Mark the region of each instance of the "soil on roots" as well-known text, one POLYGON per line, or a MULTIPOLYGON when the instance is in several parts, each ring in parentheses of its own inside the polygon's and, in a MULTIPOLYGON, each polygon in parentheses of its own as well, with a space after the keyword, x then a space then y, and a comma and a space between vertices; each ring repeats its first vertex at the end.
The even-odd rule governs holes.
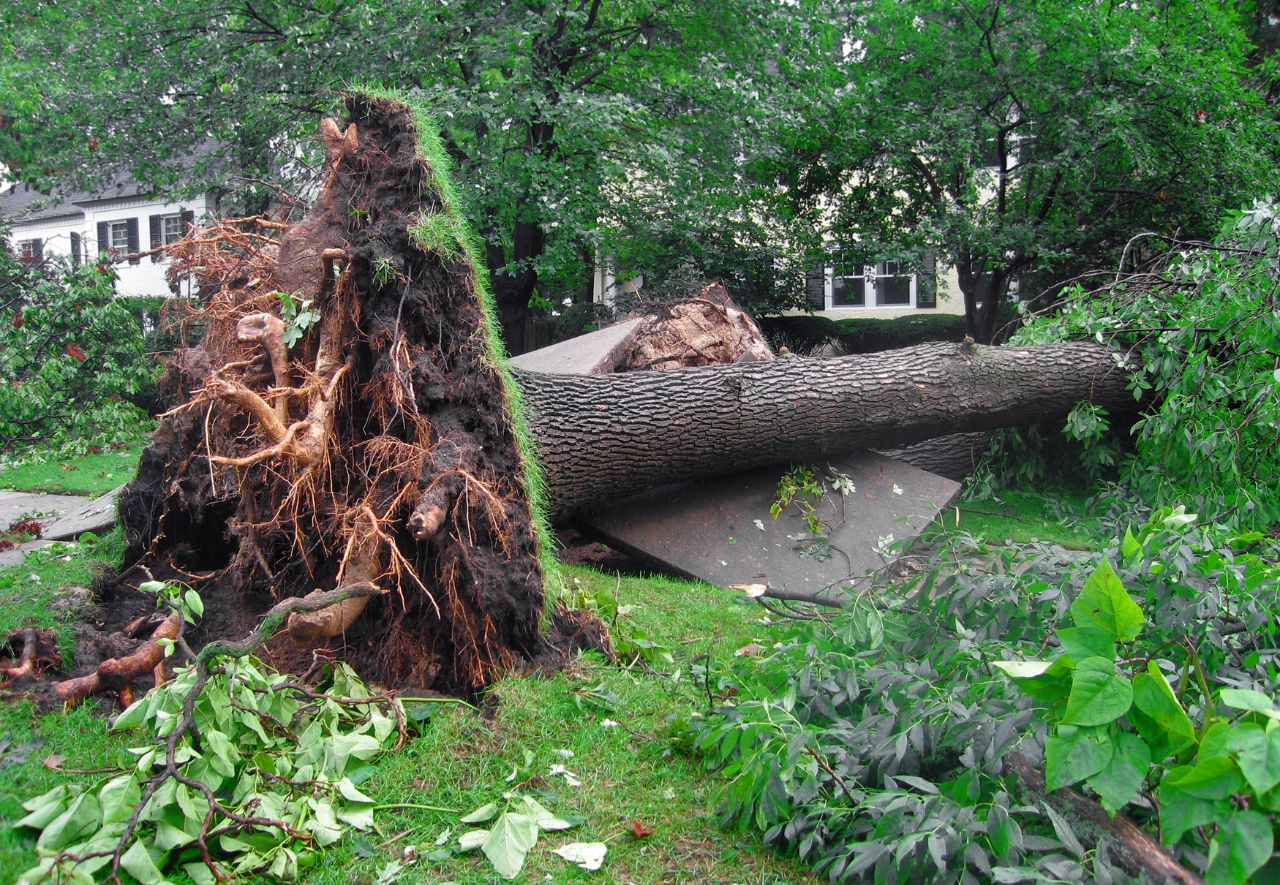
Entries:
POLYGON ((410 231, 424 219, 452 212, 440 190, 441 172, 421 156, 413 112, 398 102, 354 94, 346 99, 352 130, 326 124, 330 163, 325 187, 314 208, 275 241, 248 222, 214 231, 176 255, 185 272, 196 273, 209 296, 200 314, 207 331, 201 346, 177 354, 168 381, 189 395, 185 404, 166 416, 120 501, 127 542, 126 567, 104 597, 105 621, 121 620, 144 576, 187 582, 202 594, 206 615, 186 636, 194 648, 214 638, 240 638, 279 599, 368 580, 384 591, 336 635, 320 638, 318 650, 278 636, 266 649, 271 662, 294 670, 310 665, 316 653, 342 657, 375 682, 398 687, 470 692, 539 652, 543 586, 526 474, 502 377, 492 356, 475 268, 461 243, 422 244, 410 231), (313 303, 320 316, 288 350, 288 367, 282 377, 264 339, 246 337, 244 329, 283 319, 281 291, 313 303))

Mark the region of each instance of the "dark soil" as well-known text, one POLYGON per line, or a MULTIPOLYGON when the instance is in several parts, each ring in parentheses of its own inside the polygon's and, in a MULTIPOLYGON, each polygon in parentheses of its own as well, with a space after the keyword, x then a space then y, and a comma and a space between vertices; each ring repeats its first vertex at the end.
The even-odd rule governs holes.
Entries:
MULTIPOLYGON (((127 624, 137 607, 144 566, 156 579, 185 581, 201 592, 206 615, 186 638, 196 648, 212 638, 241 638, 278 599, 336 587, 358 549, 376 548, 373 581, 385 590, 344 633, 316 651, 277 637, 266 650, 272 664, 297 670, 310 666, 316 654, 341 656, 373 681, 396 687, 471 692, 539 651, 542 580, 522 464, 500 378, 488 355, 475 272, 464 253, 426 251, 408 235, 421 216, 444 211, 434 172, 418 154, 412 114, 398 103, 352 95, 347 105, 360 140, 339 162, 316 208, 283 236, 272 278, 244 288, 225 287, 209 301, 202 320, 209 330, 201 347, 179 353, 169 374, 169 386, 187 392, 197 404, 165 418, 120 501, 127 543, 126 567, 102 599, 104 622, 127 624), (266 361, 257 345, 236 340, 236 322, 250 313, 279 311, 275 289, 313 295, 323 318, 291 349, 291 384, 300 389, 321 375, 323 336, 340 328, 342 374, 322 462, 294 464, 286 453, 236 467, 213 464, 209 455, 244 459, 272 445, 244 409, 201 390, 216 373, 264 393, 266 361), (418 541, 407 525, 415 506, 427 498, 442 501, 447 515, 435 535, 418 541), (320 253, 336 244, 346 252, 336 279, 321 272, 320 253)), ((309 419, 301 394, 292 397, 286 424, 309 419)))

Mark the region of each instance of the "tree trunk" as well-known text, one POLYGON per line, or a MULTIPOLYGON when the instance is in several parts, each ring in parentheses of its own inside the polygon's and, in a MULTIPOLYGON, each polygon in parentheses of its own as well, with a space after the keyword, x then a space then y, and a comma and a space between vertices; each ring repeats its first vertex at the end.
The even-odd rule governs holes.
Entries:
POLYGON ((936 343, 874 354, 822 359, 794 359, 670 371, 588 376, 517 372, 553 514, 562 515, 664 483, 738 471, 773 463, 817 461, 847 451, 905 445, 946 434, 1061 420, 1079 401, 1088 400, 1115 412, 1132 411, 1135 402, 1111 349, 1086 342, 1018 348, 936 343))

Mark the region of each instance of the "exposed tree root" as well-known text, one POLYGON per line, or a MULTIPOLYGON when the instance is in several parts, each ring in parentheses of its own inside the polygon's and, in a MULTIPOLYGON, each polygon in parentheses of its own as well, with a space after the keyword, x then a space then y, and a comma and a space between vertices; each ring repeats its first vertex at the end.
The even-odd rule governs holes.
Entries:
MULTIPOLYGON (((328 587, 354 584, 376 586, 378 593, 352 597, 290 618, 286 633, 301 645, 330 644, 372 679, 386 683, 471 691, 538 651, 542 588, 531 504, 502 377, 494 364, 474 269, 468 254, 416 239, 410 230, 427 218, 453 211, 440 188, 440 171, 423 158, 411 110, 393 101, 350 96, 351 123, 324 122, 321 129, 328 157, 324 186, 312 211, 282 231, 268 218, 237 219, 194 234, 174 251, 177 273, 195 274, 207 299, 196 317, 207 328, 202 346, 178 355, 173 379, 187 400, 168 413, 121 503, 130 565, 143 564, 160 579, 200 573, 207 618, 191 637, 194 645, 216 639, 273 603, 328 587), (279 293, 313 305, 319 321, 291 329, 279 293)), ((274 642, 266 652, 286 662, 291 652, 274 642)))
POLYGON ((157 667, 162 664, 165 654, 161 640, 177 641, 181 633, 183 622, 181 614, 174 613, 166 617, 154 631, 150 638, 127 656, 102 661, 92 673, 60 681, 52 684, 58 698, 63 704, 73 704, 91 695, 106 691, 117 691, 122 706, 127 706, 132 697, 132 684, 134 680, 154 675, 157 667))
POLYGON ((10 637, 8 643, 11 648, 18 649, 16 661, 9 664, 0 664, 0 675, 10 680, 37 676, 42 671, 57 666, 60 662, 56 639, 51 632, 27 628, 10 637))

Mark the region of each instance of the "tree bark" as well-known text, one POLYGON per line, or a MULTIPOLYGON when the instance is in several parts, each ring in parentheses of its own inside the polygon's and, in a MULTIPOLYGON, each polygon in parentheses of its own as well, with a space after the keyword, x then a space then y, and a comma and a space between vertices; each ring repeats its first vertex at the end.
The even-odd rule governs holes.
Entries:
POLYGON ((1145 882, 1178 883, 1182 885, 1204 885, 1204 880, 1182 866, 1151 837, 1124 815, 1110 817, 1098 803, 1069 788, 1047 792, 1043 774, 1022 753, 1012 752, 1006 756, 1006 761, 1025 789, 1034 796, 1042 797, 1079 827, 1073 830, 1091 848, 1106 839, 1115 862, 1129 875, 1139 877, 1145 882))
POLYGON ((562 516, 664 483, 744 470, 772 463, 817 461, 848 451, 906 445, 948 433, 969 432, 1062 419, 1082 399, 1121 413, 1136 405, 1112 350, 1089 342, 1014 348, 934 343, 876 354, 822 359, 799 359, 678 370, 589 376, 517 372, 554 515, 562 516))

